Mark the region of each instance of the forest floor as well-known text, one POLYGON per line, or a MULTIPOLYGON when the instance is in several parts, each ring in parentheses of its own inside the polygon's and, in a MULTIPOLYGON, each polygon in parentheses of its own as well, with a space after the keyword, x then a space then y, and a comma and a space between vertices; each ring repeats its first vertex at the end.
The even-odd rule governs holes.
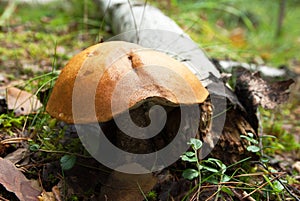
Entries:
MULTIPOLYGON (((150 1, 178 23, 206 52, 209 57, 221 60, 232 60, 241 62, 263 64, 277 68, 284 67, 290 70, 292 78, 297 82, 291 87, 291 94, 288 102, 271 111, 259 108, 259 117, 261 121, 260 136, 265 136, 262 141, 265 168, 258 165, 251 167, 242 166, 234 174, 230 175, 230 180, 220 182, 225 174, 220 169, 219 182, 210 181, 207 175, 202 176, 208 180, 202 184, 216 191, 220 199, 232 200, 241 199, 238 194, 244 191, 251 199, 262 200, 300 200, 300 78, 300 56, 299 52, 300 42, 300 31, 297 25, 300 18, 300 3, 296 1, 288 1, 286 7, 286 13, 280 33, 277 37, 277 28, 279 4, 277 1, 222 1, 208 2, 175 0, 169 5, 163 1, 159 4, 155 1, 150 1), (276 180, 276 174, 280 180, 276 180)), ((92 1, 69 0, 64 3, 56 2, 44 5, 36 4, 31 5, 5 2, 0 1, 0 13, 6 12, 8 17, 0 14, 0 96, 4 96, 3 87, 12 86, 31 93, 36 93, 43 103, 43 96, 52 85, 60 71, 70 58, 85 48, 99 42, 102 39, 107 40, 112 34, 92 1)), ((107 175, 107 170, 87 155, 72 127, 68 127, 63 123, 57 121, 44 112, 23 115, 24 111, 20 111, 21 115, 17 116, 12 113, 3 113, 3 106, 0 101, 0 156, 13 162, 28 178, 39 182, 45 192, 52 192, 43 196, 44 200, 56 200, 45 196, 63 197, 67 200, 97 200, 98 194, 94 192, 99 189, 99 183, 90 181, 100 180, 107 175), (63 189, 63 193, 56 188, 63 189)), ((0 176, 0 200, 16 200, 22 196, 21 187, 11 193, 7 185, 0 176)), ((156 200, 155 192, 145 194, 145 200, 156 200)), ((4 168, 9 166, 0 166, 0 175, 4 173, 4 168)), ((180 180, 177 184, 191 185, 195 183, 185 183, 180 180)), ((10 176, 20 177, 14 171, 10 176)))

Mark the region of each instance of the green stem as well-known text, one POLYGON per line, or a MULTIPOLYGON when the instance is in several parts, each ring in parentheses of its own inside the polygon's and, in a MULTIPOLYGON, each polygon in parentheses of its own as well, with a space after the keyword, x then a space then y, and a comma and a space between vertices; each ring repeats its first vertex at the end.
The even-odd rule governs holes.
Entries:
POLYGON ((199 182, 197 192, 198 196, 197 194, 197 201, 199 201, 199 197, 201 189, 201 172, 200 163, 198 155, 198 150, 197 150, 193 148, 195 153, 195 156, 197 156, 197 164, 198 174, 199 182))

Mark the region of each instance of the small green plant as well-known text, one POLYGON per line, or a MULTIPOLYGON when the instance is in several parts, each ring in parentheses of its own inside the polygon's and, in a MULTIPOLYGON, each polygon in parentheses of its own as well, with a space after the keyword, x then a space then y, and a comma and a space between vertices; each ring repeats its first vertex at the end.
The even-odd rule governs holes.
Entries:
POLYGON ((182 176, 187 179, 191 180, 195 178, 199 177, 199 183, 201 180, 201 175, 200 170, 201 172, 202 166, 200 165, 200 161, 198 157, 198 150, 202 147, 202 143, 201 140, 193 138, 191 138, 189 143, 188 141, 188 144, 192 146, 191 147, 193 151, 188 151, 184 153, 181 157, 182 160, 191 163, 196 163, 196 168, 198 169, 194 169, 190 168, 183 171, 182 176))
POLYGON ((151 192, 150 190, 146 196, 146 200, 149 201, 153 201, 157 200, 157 193, 155 191, 151 190, 151 192))
POLYGON ((193 138, 192 137, 188 143, 191 147, 193 151, 188 151, 184 153, 181 157, 182 160, 188 162, 195 164, 197 169, 190 168, 183 171, 182 176, 187 179, 191 180, 198 177, 199 182, 198 187, 198 191, 197 189, 198 194, 200 193, 201 185, 201 170, 200 161, 198 157, 198 150, 201 149, 202 145, 202 141, 198 139, 193 138))
POLYGON ((0 127, 6 128, 7 129, 13 127, 21 128, 24 123, 24 122, 26 118, 25 116, 20 116, 16 117, 14 114, 10 113, 6 114, 1 114, 0 117, 0 127))
POLYGON ((79 199, 77 195, 71 195, 70 198, 66 199, 69 201, 79 201, 80 199, 80 197, 79 199))
MULTIPOLYGON (((182 160, 196 165, 196 168, 189 168, 183 171, 182 175, 185 179, 192 180, 196 178, 199 180, 197 193, 199 194, 200 193, 201 185, 203 182, 207 182, 218 185, 221 182, 225 182, 230 181, 231 177, 225 174, 227 167, 223 162, 217 159, 213 158, 209 158, 205 160, 200 161, 198 157, 198 151, 202 148, 202 144, 201 140, 193 138, 187 143, 192 146, 191 147, 193 151, 188 151, 184 153, 181 157, 182 160), (201 174, 206 176, 205 177, 201 179, 201 174)), ((218 192, 223 191, 227 193, 232 193, 230 189, 224 186, 219 186, 218 192)))
POLYGON ((240 135, 240 137, 245 139, 251 143, 251 145, 247 146, 247 151, 253 152, 255 153, 260 151, 260 147, 258 146, 259 142, 255 139, 254 138, 254 134, 249 132, 246 134, 249 136, 244 135, 240 135))
MULTIPOLYGON (((188 151, 184 153, 181 157, 182 160, 193 164, 196 164, 196 169, 192 168, 187 168, 189 169, 184 170, 182 174, 184 178, 191 180, 198 177, 201 178, 201 172, 205 173, 206 172, 212 173, 214 177, 216 175, 220 176, 220 180, 217 181, 225 182, 231 179, 230 178, 230 177, 224 174, 227 168, 227 167, 223 162, 218 159, 213 158, 209 158, 205 160, 200 161, 198 157, 198 152, 200 148, 201 150, 202 144, 201 140, 193 138, 192 138, 188 144, 192 147, 193 151, 188 151)), ((210 177, 206 177, 204 181, 209 181, 212 183, 216 183, 215 179, 210 180, 210 177)))

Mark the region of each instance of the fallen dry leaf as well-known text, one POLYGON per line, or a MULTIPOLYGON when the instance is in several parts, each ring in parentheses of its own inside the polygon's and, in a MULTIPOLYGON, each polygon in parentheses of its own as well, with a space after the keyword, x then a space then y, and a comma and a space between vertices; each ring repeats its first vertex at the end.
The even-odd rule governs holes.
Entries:
POLYGON ((60 188, 59 190, 58 186, 54 186, 53 188, 52 186, 52 191, 55 197, 56 201, 62 201, 60 193, 60 188))
POLYGON ((33 182, 27 179, 15 166, 15 165, 8 160, 1 158, 0 159, 0 182, 8 191, 12 192, 17 196, 20 201, 37 201, 41 191, 39 190, 35 187, 32 186, 34 186, 33 182))
POLYGON ((16 115, 27 115, 35 112, 40 108, 42 107, 42 103, 40 102, 36 96, 30 93, 19 89, 15 87, 9 87, 7 88, 6 89, 6 98, 7 102, 8 110, 13 110, 16 115))
POLYGON ((8 79, 2 74, 0 72, 0 85, 2 85, 8 83, 8 79))
POLYGON ((24 148, 18 148, 17 150, 6 155, 4 158, 5 159, 10 161, 14 164, 16 164, 22 160, 24 160, 24 158, 26 158, 28 154, 28 149, 24 148))
POLYGON ((300 173, 300 161, 298 161, 296 162, 291 166, 299 173, 300 173))
POLYGON ((56 201, 55 197, 53 192, 44 192, 40 195, 42 196, 38 196, 38 200, 41 201, 56 201))

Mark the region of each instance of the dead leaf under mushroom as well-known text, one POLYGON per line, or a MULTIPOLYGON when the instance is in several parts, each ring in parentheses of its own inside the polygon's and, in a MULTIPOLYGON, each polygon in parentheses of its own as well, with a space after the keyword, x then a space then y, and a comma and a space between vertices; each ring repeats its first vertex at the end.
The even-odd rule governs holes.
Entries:
POLYGON ((36 201, 38 196, 39 194, 40 196, 40 190, 36 188, 34 184, 33 186, 33 182, 29 180, 17 169, 13 163, 8 160, 1 158, 0 159, 0 184, 2 184, 8 191, 12 192, 17 196, 20 201, 36 201))

